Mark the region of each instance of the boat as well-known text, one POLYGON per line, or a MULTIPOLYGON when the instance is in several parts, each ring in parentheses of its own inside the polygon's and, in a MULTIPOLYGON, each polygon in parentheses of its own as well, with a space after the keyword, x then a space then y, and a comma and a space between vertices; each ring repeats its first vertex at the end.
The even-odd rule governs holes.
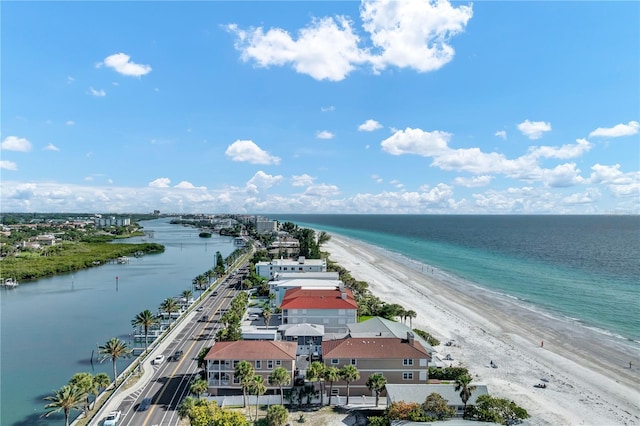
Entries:
POLYGON ((14 288, 18 286, 19 284, 17 280, 10 278, 8 278, 1 282, 1 284, 2 286, 8 288, 14 288))
POLYGON ((117 263, 121 264, 125 264, 129 262, 129 258, 125 256, 122 256, 117 258, 117 263))

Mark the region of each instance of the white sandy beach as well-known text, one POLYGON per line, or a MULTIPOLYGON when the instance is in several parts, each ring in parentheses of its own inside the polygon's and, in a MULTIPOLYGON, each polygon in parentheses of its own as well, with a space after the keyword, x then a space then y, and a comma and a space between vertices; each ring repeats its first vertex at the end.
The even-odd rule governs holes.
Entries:
POLYGON ((546 315, 518 301, 452 279, 443 273, 373 246, 332 234, 332 239, 321 248, 330 253, 330 258, 351 272, 354 278, 368 282, 372 293, 387 302, 399 304, 418 313, 412 327, 426 330, 441 340, 442 344, 435 348, 442 359, 449 352, 452 356, 454 366, 462 365, 469 369, 478 384, 486 384, 492 395, 513 400, 528 411, 531 416, 524 424, 535 425, 640 425, 640 357, 637 346, 628 345, 624 340, 591 330, 575 322, 546 315), (543 376, 549 380, 547 389, 534 388, 543 376), (457 343, 449 348, 443 344, 452 338, 457 343), (490 360, 499 368, 489 368, 490 360), (629 360, 634 364, 630 370, 629 360))

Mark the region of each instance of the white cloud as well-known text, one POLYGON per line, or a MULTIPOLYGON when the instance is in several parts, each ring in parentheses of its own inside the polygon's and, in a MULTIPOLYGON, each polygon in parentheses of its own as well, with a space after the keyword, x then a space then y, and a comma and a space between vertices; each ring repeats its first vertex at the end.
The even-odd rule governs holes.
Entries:
POLYGON ((567 187, 576 185, 584 182, 584 179, 580 175, 580 170, 576 168, 576 163, 568 163, 566 164, 559 165, 552 169, 545 170, 543 179, 546 185, 553 187, 567 187))
POLYGON ((4 139, 0 145, 0 149, 4 150, 11 151, 27 152, 31 150, 32 146, 29 140, 25 138, 18 137, 14 136, 9 136, 4 139))
POLYGON ((322 130, 324 131, 319 131, 316 133, 316 137, 319 139, 332 139, 336 136, 334 134, 326 130, 322 130))
POLYGON ((631 121, 627 124, 622 124, 622 123, 610 128, 598 128, 590 133, 588 137, 596 137, 611 138, 627 136, 633 135, 637 134, 640 128, 640 123, 636 121, 631 121))
POLYGON ((192 184, 191 182, 185 181, 181 181, 181 182, 174 186, 174 188, 185 189, 192 189, 205 190, 208 189, 204 186, 197 187, 192 184))
POLYGON ((560 147, 556 147, 542 146, 530 148, 529 155, 535 158, 539 157, 550 158, 566 159, 580 157, 591 149, 591 143, 585 139, 578 139, 576 144, 572 145, 567 144, 560 147))
POLYGON ((58 147, 51 143, 49 143, 42 149, 49 151, 60 151, 60 149, 58 147))
POLYGON ((106 96, 106 92, 103 89, 97 90, 92 87, 89 88, 89 93, 94 96, 98 97, 102 97, 106 96))
POLYGON ((329 197, 336 196, 340 194, 340 192, 337 186, 333 185, 321 184, 316 185, 312 185, 307 188, 304 193, 305 196, 318 197, 329 197))
POLYGON ((524 135, 533 140, 540 139, 545 132, 551 131, 551 124, 543 121, 532 122, 528 120, 528 119, 521 123, 517 125, 518 128, 524 135))
POLYGON ((398 131, 390 137, 381 142, 381 146, 384 151, 394 155, 411 154, 415 154, 423 156, 432 156, 437 155, 447 150, 447 144, 451 137, 451 134, 440 131, 427 132, 420 129, 406 128, 408 129, 398 131))
POLYGON ((482 187, 486 186, 490 183, 493 178, 487 175, 483 175, 481 176, 475 176, 466 178, 464 177, 457 177, 453 180, 453 184, 469 188, 482 187))
POLYGON ((69 120, 64 123, 68 126, 72 126, 76 124, 75 123, 73 120, 69 120))
POLYGON ((575 193, 565 197, 562 199, 563 203, 572 205, 576 205, 591 204, 597 201, 601 196, 600 192, 596 189, 589 189, 582 193, 575 193))
POLYGON ((373 175, 371 175, 371 179, 372 179, 377 183, 382 183, 383 181, 383 180, 379 175, 375 174, 373 175))
POLYGON ((237 140, 228 147, 225 152, 225 155, 233 161, 242 162, 248 162, 252 164, 263 164, 267 165, 271 164, 278 165, 280 162, 280 158, 269 154, 269 153, 263 150, 251 140, 237 140))
POLYGON ((169 187, 171 182, 169 178, 158 178, 153 181, 149 182, 148 186, 150 187, 157 188, 167 188, 169 187))
MULTIPOLYGON (((620 165, 618 164, 611 166, 597 164, 592 167, 592 172, 590 176, 590 182, 593 184, 603 184, 616 197, 633 197, 637 199, 636 208, 640 203, 640 171, 625 173, 620 170, 620 165)), ((633 211, 637 214, 639 212, 633 211)))
POLYGON ((463 31, 472 14, 472 6, 453 7, 447 0, 432 2, 377 0, 363 0, 359 11, 363 27, 371 44, 366 45, 354 31, 352 22, 344 16, 315 18, 294 37, 283 29, 275 28, 266 31, 261 27, 242 30, 235 23, 227 26, 228 31, 236 35, 235 48, 240 51, 243 62, 252 61, 259 67, 291 65, 297 72, 309 75, 316 80, 341 81, 358 66, 369 65, 375 74, 390 66, 402 68, 412 68, 420 72, 435 71, 452 60, 455 54, 454 50, 448 43, 451 36, 463 31))
POLYGON ((148 74, 153 69, 148 65, 143 65, 135 63, 130 60, 130 56, 123 53, 118 53, 106 57, 103 62, 97 64, 97 67, 106 66, 111 68, 123 75, 140 77, 140 76, 148 74))
POLYGON ((67 78, 67 84, 71 84, 76 80, 73 77, 69 76, 67 78))
POLYGON ((370 132, 382 128, 382 125, 378 122, 377 121, 372 119, 368 119, 363 123, 358 126, 358 131, 363 131, 370 132))
POLYGON ((14 162, 6 160, 0 160, 0 169, 5 170, 9 170, 14 171, 18 170, 17 164, 14 162))
POLYGON ((278 184, 283 180, 283 176, 279 175, 270 175, 262 171, 258 171, 247 183, 246 188, 249 193, 257 194, 278 184))
POLYGON ((495 136, 500 138, 504 140, 508 139, 507 138, 507 134, 506 131, 502 130, 503 131, 496 131, 494 135, 495 136))
POLYGON ((316 179, 307 174, 302 174, 304 175, 293 175, 291 178, 291 185, 295 187, 312 185, 315 180, 316 179))
POLYGON ((326 107, 321 107, 321 112, 332 112, 336 109, 335 108, 334 106, 328 106, 326 107))

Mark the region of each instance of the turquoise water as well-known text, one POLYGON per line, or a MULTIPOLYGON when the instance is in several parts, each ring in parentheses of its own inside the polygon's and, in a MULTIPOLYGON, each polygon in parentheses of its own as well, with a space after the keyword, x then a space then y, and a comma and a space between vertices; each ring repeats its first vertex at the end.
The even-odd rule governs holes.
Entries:
POLYGON ((278 221, 292 221, 300 225, 361 240, 446 272, 454 279, 512 296, 541 308, 553 314, 575 319, 587 326, 634 341, 640 341, 640 218, 636 216, 589 216, 585 217, 547 216, 431 216, 272 215, 278 221))
MULTIPOLYGON (((130 343, 132 330, 131 320, 145 308, 155 312, 162 301, 168 297, 179 295, 183 290, 190 289, 193 278, 214 266, 216 250, 226 257, 234 250, 232 237, 198 238, 198 229, 169 224, 167 219, 142 222, 146 230, 155 230, 154 238, 148 241, 165 245, 165 253, 132 258, 128 264, 110 264, 22 284, 17 289, 0 289, 0 379, 0 425, 22 426, 31 425, 64 425, 63 415, 58 415, 42 418, 45 402, 43 398, 62 386, 77 372, 106 373, 112 378, 112 365, 108 360, 101 364, 96 360, 97 347, 115 336, 130 343), (95 356, 91 364, 92 351, 95 356)), ((132 360, 118 360, 118 372, 122 372, 132 360)))

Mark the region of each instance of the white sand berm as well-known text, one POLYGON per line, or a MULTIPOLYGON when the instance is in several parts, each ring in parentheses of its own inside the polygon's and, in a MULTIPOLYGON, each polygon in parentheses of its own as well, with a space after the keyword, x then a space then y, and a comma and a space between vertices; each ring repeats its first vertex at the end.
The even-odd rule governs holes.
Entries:
POLYGON ((528 411, 531 416, 526 425, 640 425, 640 354, 636 344, 588 328, 577 322, 553 316, 535 309, 518 300, 487 291, 453 278, 442 272, 373 246, 333 234, 331 240, 321 248, 330 253, 330 259, 350 271, 355 279, 368 282, 371 292, 386 302, 399 304, 418 313, 412 325, 430 332, 443 342, 453 338, 456 345, 435 347, 440 356, 450 353, 453 359, 452 366, 466 366, 474 376, 475 383, 488 385, 489 392, 494 396, 511 399, 528 411), (549 379, 546 390, 534 387, 543 378, 549 379), (492 360, 499 368, 489 368, 492 360))

